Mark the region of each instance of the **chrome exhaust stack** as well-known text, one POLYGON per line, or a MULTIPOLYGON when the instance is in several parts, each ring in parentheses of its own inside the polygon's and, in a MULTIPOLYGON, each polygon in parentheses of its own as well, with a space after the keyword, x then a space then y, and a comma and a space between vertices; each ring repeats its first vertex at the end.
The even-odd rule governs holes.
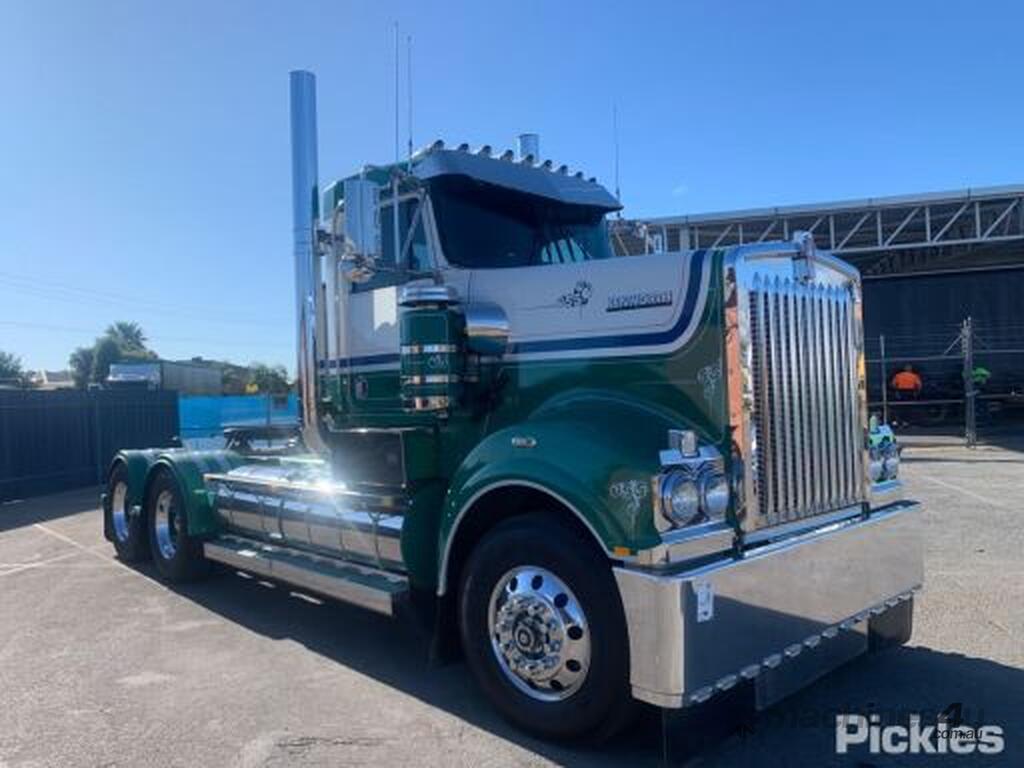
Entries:
POLYGON ((324 455, 328 451, 318 413, 317 379, 319 355, 316 323, 319 316, 316 261, 319 257, 316 238, 319 215, 319 206, 315 76, 311 72, 298 70, 290 72, 290 112, 293 216, 293 250, 295 266, 297 337, 297 381, 300 404, 300 421, 303 440, 308 450, 324 455))

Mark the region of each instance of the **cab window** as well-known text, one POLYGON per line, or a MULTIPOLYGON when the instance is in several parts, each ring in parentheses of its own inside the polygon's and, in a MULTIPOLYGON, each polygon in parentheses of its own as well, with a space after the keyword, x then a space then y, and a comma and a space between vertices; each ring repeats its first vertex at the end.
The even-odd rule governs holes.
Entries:
POLYGON ((433 179, 430 188, 431 200, 441 244, 446 260, 451 264, 467 268, 499 268, 577 263, 613 257, 602 209, 564 203, 482 183, 460 175, 433 179))

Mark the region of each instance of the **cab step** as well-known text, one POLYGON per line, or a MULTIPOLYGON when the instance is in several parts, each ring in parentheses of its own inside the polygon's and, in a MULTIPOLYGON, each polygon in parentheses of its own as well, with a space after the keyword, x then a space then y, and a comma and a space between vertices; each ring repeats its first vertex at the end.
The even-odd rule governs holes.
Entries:
POLYGON ((312 592, 363 607, 388 616, 395 616, 400 603, 407 598, 409 591, 408 579, 403 575, 277 545, 236 536, 226 535, 204 543, 204 553, 206 558, 244 571, 278 580, 312 592))

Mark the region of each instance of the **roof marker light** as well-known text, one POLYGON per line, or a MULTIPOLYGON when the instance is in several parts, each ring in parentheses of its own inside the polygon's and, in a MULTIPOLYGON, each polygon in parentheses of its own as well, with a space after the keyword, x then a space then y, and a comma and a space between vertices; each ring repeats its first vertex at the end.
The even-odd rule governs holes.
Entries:
POLYGON ((514 158, 514 153, 511 149, 507 149, 501 154, 500 159, 504 161, 508 161, 511 162, 514 158))
POLYGON ((490 157, 492 153, 492 149, 491 145, 483 144, 476 152, 477 155, 485 157, 490 157))

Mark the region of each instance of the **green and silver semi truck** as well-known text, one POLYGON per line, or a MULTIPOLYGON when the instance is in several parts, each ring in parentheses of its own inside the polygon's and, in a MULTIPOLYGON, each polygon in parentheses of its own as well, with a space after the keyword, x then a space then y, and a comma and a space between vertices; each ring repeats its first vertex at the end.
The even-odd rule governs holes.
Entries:
POLYGON ((550 737, 607 735, 626 722, 636 700, 669 709, 696 706, 737 685, 752 687, 764 707, 865 650, 904 642, 910 634, 914 593, 923 583, 920 507, 900 496, 898 446, 869 436, 858 272, 815 246, 811 235, 721 249, 615 256, 605 223, 620 203, 594 180, 539 158, 535 141, 526 141, 518 154, 436 143, 401 163, 368 167, 321 190, 318 179, 314 76, 296 71, 291 76, 293 203, 301 436, 272 450, 253 450, 251 435, 233 433, 224 450, 124 450, 113 459, 103 500, 105 534, 125 562, 151 560, 169 582, 200 578, 215 562, 390 615, 404 612, 429 620, 439 649, 457 648, 495 708, 523 728, 550 737))

